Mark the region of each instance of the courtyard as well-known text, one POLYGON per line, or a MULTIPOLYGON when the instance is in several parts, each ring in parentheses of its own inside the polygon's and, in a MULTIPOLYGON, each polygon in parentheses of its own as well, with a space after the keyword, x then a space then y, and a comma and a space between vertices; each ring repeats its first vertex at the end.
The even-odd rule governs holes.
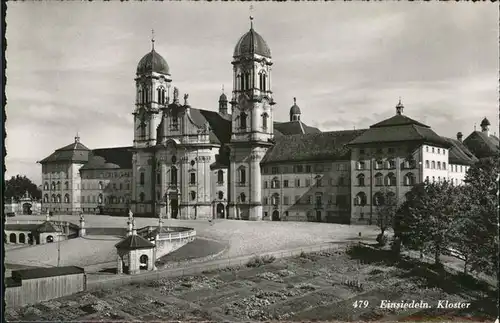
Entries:
MULTIPOLYGON (((298 222, 245 221, 237 220, 216 220, 211 223, 204 220, 177 220, 169 219, 164 221, 163 226, 179 226, 195 228, 198 237, 218 241, 228 246, 223 256, 231 258, 235 257, 310 246, 328 242, 343 242, 358 238, 360 233, 363 239, 374 240, 378 232, 377 228, 373 226, 332 224, 328 223, 298 222)), ((114 245, 121 237, 114 235, 89 235, 85 237, 62 241, 60 245, 62 265, 90 266, 103 263, 116 261, 114 245)), ((47 244, 6 250, 5 262, 9 264, 21 264, 31 266, 57 266, 57 244, 47 244)), ((94 228, 126 228, 127 218, 98 215, 86 215, 85 220, 85 226, 90 234, 94 228)), ((136 218, 136 224, 139 228, 149 225, 158 225, 158 219, 148 218, 136 218)), ((69 221, 75 224, 79 224, 79 216, 68 215, 55 216, 53 220, 69 221)), ((44 220, 42 216, 17 216, 10 221, 25 221, 44 220)))
POLYGON ((494 294, 490 287, 471 278, 466 279, 455 272, 436 272, 428 265, 406 257, 396 261, 388 260, 385 251, 352 244, 337 244, 334 248, 320 252, 275 260, 249 262, 249 264, 225 269, 204 272, 200 275, 171 278, 76 294, 71 296, 17 309, 7 309, 6 316, 7 321, 59 321, 81 320, 88 321, 111 320, 182 320, 225 321, 284 320, 303 321, 314 320, 331 321, 413 320, 429 318, 456 321, 465 319, 479 321, 495 320, 494 294), (381 300, 427 302, 431 308, 425 309, 381 309, 380 304, 381 300), (439 309, 436 304, 440 301, 471 303, 468 309, 439 309))

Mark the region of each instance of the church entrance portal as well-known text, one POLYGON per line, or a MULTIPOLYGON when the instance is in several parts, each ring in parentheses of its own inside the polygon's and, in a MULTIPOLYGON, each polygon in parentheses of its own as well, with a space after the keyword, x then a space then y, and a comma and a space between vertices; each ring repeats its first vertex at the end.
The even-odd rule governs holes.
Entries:
POLYGON ((280 211, 276 210, 272 213, 272 221, 280 221, 279 212, 280 211))
POLYGON ((173 199, 170 201, 171 211, 171 216, 173 219, 177 219, 178 215, 178 201, 177 199, 173 199))
POLYGON ((217 218, 225 218, 225 208, 223 204, 222 203, 218 203, 217 206, 217 218))
POLYGON ((23 206, 23 215, 31 215, 32 213, 32 209, 31 211, 32 205, 31 203, 24 203, 23 206))

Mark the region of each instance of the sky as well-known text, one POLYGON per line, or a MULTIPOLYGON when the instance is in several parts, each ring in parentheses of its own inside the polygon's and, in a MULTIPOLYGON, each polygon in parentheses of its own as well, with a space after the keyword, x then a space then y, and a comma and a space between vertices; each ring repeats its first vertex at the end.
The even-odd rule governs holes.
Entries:
POLYGON ((273 58, 272 90, 277 103, 274 107, 274 121, 286 121, 295 96, 302 111, 301 119, 307 124, 327 131, 365 128, 394 114, 400 96, 405 107, 404 114, 431 126, 438 134, 454 138, 459 130, 467 137, 487 116, 498 136, 498 76, 499 72, 498 33, 498 8, 492 3, 349 2, 285 3, 255 2, 251 12, 249 2, 69 2, 43 1, 39 2, 11 2, 7 3, 6 130, 6 178, 19 174, 26 175, 37 184, 41 184, 41 166, 36 163, 57 149, 73 142, 77 131, 83 144, 92 149, 106 147, 131 146, 133 139, 133 113, 135 96, 135 71, 139 60, 151 50, 151 30, 155 29, 155 48, 169 64, 174 86, 179 88, 180 96, 189 92, 190 105, 196 108, 217 111, 222 84, 228 94, 232 89, 232 56, 237 40, 250 29, 249 14, 254 15, 254 29, 268 42, 273 58))

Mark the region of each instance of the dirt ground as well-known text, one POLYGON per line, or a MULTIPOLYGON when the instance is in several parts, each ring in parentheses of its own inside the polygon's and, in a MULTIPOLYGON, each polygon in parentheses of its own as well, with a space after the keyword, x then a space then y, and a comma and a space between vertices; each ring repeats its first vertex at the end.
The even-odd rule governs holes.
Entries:
POLYGON ((466 318, 476 320, 494 320, 495 312, 489 303, 496 298, 485 291, 477 291, 487 287, 471 282, 467 284, 455 274, 443 273, 437 276, 432 270, 408 260, 392 263, 380 260, 384 257, 365 248, 360 252, 352 252, 357 248, 342 247, 341 249, 283 259, 262 266, 234 268, 205 273, 201 275, 166 279, 88 293, 83 293, 15 310, 6 309, 6 320, 11 321, 28 321, 32 320, 61 321, 81 320, 86 321, 133 320, 183 320, 225 321, 272 320, 302 321, 317 320, 325 321, 334 320, 346 321, 361 320, 365 321, 380 320, 409 320, 440 317, 455 321, 466 318), (427 302, 432 308, 426 310, 414 309, 399 310, 379 308, 381 300, 427 302), (436 308, 439 300, 454 302, 471 302, 470 309, 462 310, 436 308), (367 306, 353 306, 356 300, 367 306))

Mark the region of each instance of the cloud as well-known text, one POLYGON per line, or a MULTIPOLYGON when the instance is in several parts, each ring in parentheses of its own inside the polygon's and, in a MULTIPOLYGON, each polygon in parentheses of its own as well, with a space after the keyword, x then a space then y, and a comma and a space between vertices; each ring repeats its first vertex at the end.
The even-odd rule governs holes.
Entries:
MULTIPOLYGON (((442 135, 453 136, 458 130, 467 134, 485 115, 491 120, 493 129, 498 129, 498 11, 485 4, 458 3, 451 6, 439 3, 422 6, 405 3, 266 3, 255 4, 254 28, 265 38, 273 54, 272 88, 276 102, 273 118, 278 121, 288 120, 288 113, 295 96, 302 111, 302 120, 325 130, 364 128, 394 114, 398 97, 402 96, 406 114, 431 126, 442 135)), ((249 27, 247 3, 202 3, 180 2, 158 3, 119 3, 49 2, 9 3, 7 22, 7 147, 9 151, 8 168, 23 173, 35 173, 29 164, 72 142, 76 131, 80 131, 82 142, 91 148, 131 145, 133 138, 132 113, 135 99, 135 69, 140 59, 151 50, 151 29, 155 29, 155 48, 169 63, 174 85, 183 93, 189 93, 191 106, 216 111, 222 83, 229 94, 231 90, 233 73, 231 61, 235 43, 249 27)))

